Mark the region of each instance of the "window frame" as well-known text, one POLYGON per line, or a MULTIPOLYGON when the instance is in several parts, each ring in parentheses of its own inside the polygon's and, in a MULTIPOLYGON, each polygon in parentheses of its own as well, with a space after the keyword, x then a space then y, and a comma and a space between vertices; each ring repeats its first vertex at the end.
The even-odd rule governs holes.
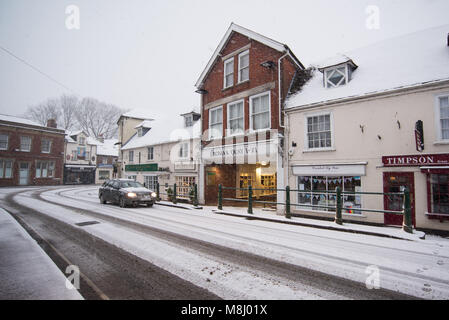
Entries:
POLYGON ((234 57, 231 57, 223 62, 223 89, 226 89, 231 87, 234 86, 234 57), (226 66, 232 63, 232 73, 226 74, 226 66), (229 85, 227 85, 226 80, 227 76, 232 74, 232 83, 229 85))
POLYGON ((128 161, 130 162, 134 162, 134 150, 129 150, 128 153, 128 161))
POLYGON ((349 71, 348 64, 343 64, 345 65, 339 65, 324 69, 324 84, 325 88, 329 89, 331 88, 335 88, 339 87, 343 85, 347 85, 349 81, 349 71), (329 81, 328 72, 333 72, 331 71, 339 72, 338 69, 344 67, 345 71, 343 77, 343 83, 340 79, 340 82, 336 85, 329 81))
POLYGON ((52 139, 46 138, 42 138, 41 141, 41 153, 45 153, 47 154, 51 153, 52 141, 52 139), (48 141, 49 145, 48 143, 48 151, 44 151, 43 149, 44 143, 44 141, 48 141))
POLYGON ((178 158, 181 159, 187 159, 189 158, 190 150, 190 143, 188 142, 180 142, 178 145, 178 158), (185 152, 185 157, 184 155, 185 152))
POLYGON ((50 161, 36 160, 35 169, 35 178, 54 178, 55 174, 55 161, 50 161), (45 176, 43 175, 44 169, 45 168, 45 176), (45 167, 44 166, 45 163, 45 167))
POLYGON ((154 148, 153 146, 149 146, 148 148, 147 146, 147 160, 151 160, 150 161, 154 160, 154 148), (150 150, 151 148, 151 152, 150 154, 150 150), (151 153, 151 157, 150 159, 150 155, 151 153))
POLYGON ((0 179, 10 179, 14 178, 14 160, 10 159, 5 159, 1 158, 0 161, 0 179), (10 176, 6 176, 6 164, 7 162, 10 163, 10 176))
POLYGON ((31 152, 32 146, 32 137, 28 136, 20 136, 20 143, 19 150, 22 152, 31 152), (22 144, 23 146, 22 139, 24 138, 28 138, 29 140, 29 148, 28 150, 22 149, 22 144))
POLYGON ((440 102, 440 98, 448 98, 448 103, 449 101, 449 92, 444 92, 446 93, 440 93, 436 95, 435 94, 434 107, 435 122, 436 138, 436 143, 445 143, 449 144, 449 139, 443 139, 442 132, 441 121, 440 102))
POLYGON ((209 109, 208 122, 209 122, 208 131, 208 136, 209 140, 222 139, 223 137, 223 105, 215 107, 209 109), (221 111, 221 129, 220 136, 214 137, 212 137, 212 131, 211 126, 213 125, 217 125, 218 123, 219 122, 212 124, 211 121, 211 113, 214 111, 216 111, 219 110, 221 111))
POLYGON ((304 147, 303 152, 331 151, 335 151, 335 143, 334 139, 335 133, 334 127, 333 112, 329 110, 330 111, 324 111, 313 113, 308 113, 304 114, 304 147), (329 115, 330 126, 331 142, 331 146, 329 147, 323 147, 311 148, 309 147, 309 143, 308 134, 309 136, 308 127, 308 118, 323 116, 327 116, 325 115, 329 115))
POLYGON ((235 136, 244 135, 245 129, 245 101, 246 100, 242 99, 227 104, 227 121, 226 136, 229 137, 235 136), (240 132, 235 133, 231 133, 231 129, 230 124, 231 120, 236 120, 238 119, 242 119, 243 125, 243 132, 239 133, 240 132), (232 119, 230 117, 230 111, 231 107, 239 104, 242 103, 242 116, 238 118, 232 119))
MULTIPOLYGON (((252 132, 258 132, 270 130, 272 125, 271 118, 272 117, 271 112, 271 91, 266 91, 259 94, 254 95, 249 97, 249 131, 252 132), (253 118, 254 114, 252 110, 253 108, 253 100, 261 97, 265 95, 268 95, 268 111, 269 123, 268 128, 258 129, 254 129, 253 126, 253 118)), ((255 115, 268 112, 267 111, 263 111, 265 112, 260 112, 255 115)))
POLYGON ((250 62, 250 58, 249 49, 244 51, 238 55, 238 84, 248 81, 249 81, 250 77, 249 76, 250 62), (242 68, 241 65, 241 57, 247 55, 248 55, 248 66, 242 68), (241 80, 241 71, 247 68, 248 70, 248 79, 241 80))
POLYGON ((184 118, 184 125, 187 129, 187 127, 192 127, 194 123, 193 119, 193 115, 191 114, 187 115, 185 115, 184 118))
POLYGON ((9 146, 9 134, 5 133, 0 133, 0 136, 5 136, 6 138, 6 146, 5 148, 1 148, 0 146, 0 150, 8 150, 9 146))

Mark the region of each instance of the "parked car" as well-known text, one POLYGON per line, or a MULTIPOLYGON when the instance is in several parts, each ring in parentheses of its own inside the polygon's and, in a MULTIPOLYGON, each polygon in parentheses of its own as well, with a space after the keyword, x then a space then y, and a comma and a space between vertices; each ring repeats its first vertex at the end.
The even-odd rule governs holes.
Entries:
POLYGON ((100 188, 98 195, 101 203, 105 204, 108 202, 119 204, 121 208, 130 205, 135 207, 141 204, 145 204, 150 208, 155 202, 157 196, 155 192, 146 188, 141 184, 131 179, 115 179, 106 181, 100 188))

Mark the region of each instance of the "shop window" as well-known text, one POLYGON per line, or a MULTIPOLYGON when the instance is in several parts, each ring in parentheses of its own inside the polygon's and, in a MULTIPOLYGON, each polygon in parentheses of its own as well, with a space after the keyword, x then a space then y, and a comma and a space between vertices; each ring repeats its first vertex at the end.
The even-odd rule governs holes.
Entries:
POLYGON ((332 146, 331 118, 331 114, 323 114, 321 115, 311 116, 307 117, 307 140, 306 144, 308 149, 320 149, 331 148, 332 146))
POLYGON ((276 175, 274 174, 262 174, 260 177, 260 181, 261 187, 266 190, 261 191, 263 195, 267 195, 276 194, 276 175))
POLYGON ((449 214, 449 174, 430 174, 430 187, 431 213, 444 214, 449 214))
POLYGON ((241 198, 248 197, 248 192, 247 188, 251 185, 253 187, 254 187, 252 175, 248 174, 241 174, 240 177, 239 188, 241 188, 241 190, 238 190, 237 195, 238 193, 238 197, 243 197, 241 198))
POLYGON ((22 151, 29 152, 31 149, 31 137, 25 136, 21 136, 20 139, 20 151, 22 151))
POLYGON ((8 148, 8 144, 9 136, 6 134, 0 134, 0 150, 7 150, 8 148))
POLYGON ((228 135, 230 135, 243 134, 244 130, 244 101, 243 100, 229 104, 228 105, 228 135))
POLYGON ((151 190, 155 191, 157 189, 158 177, 159 176, 144 176, 144 179, 145 187, 151 190))
POLYGON ((268 129, 270 128, 270 96, 269 91, 268 93, 264 93, 250 98, 250 111, 251 129, 255 131, 259 130, 268 129))
POLYGON ((50 153, 51 151, 51 142, 53 142, 49 139, 42 139, 41 144, 41 152, 44 153, 50 153))
MULTIPOLYGON (((335 211, 333 208, 323 208, 329 206, 329 207, 336 206, 336 194, 327 194, 327 192, 335 192, 336 187, 340 187, 342 191, 355 192, 361 192, 361 176, 339 176, 335 177, 331 176, 299 176, 298 179, 298 192, 298 204, 308 205, 325 206, 322 208, 316 207, 298 206, 299 209, 310 209, 320 211, 335 211)), ((347 208, 343 213, 360 214, 360 211, 356 210, 357 208, 361 208, 361 196, 354 194, 343 195, 343 206, 347 208)))
POLYGON ((99 173, 99 180, 109 180, 110 178, 110 171, 106 170, 100 170, 99 173))
POLYGON ((184 198, 189 198, 189 194, 191 189, 194 185, 196 181, 195 177, 191 176, 178 176, 176 177, 177 191, 179 197, 184 198))
POLYGON ((229 87, 233 86, 234 70, 234 58, 230 58, 224 62, 224 87, 225 89, 229 87))
POLYGON ((0 159, 0 179, 3 178, 12 178, 12 160, 6 160, 0 159))

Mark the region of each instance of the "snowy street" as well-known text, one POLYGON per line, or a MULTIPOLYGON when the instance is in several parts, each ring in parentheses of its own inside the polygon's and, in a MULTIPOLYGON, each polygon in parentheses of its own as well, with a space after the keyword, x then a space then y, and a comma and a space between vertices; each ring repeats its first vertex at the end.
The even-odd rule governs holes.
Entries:
MULTIPOLYGON (((44 240, 42 245, 49 244, 72 263, 79 266, 82 276, 80 292, 86 299, 108 298, 113 299, 141 298, 228 299, 404 299, 414 297, 429 299, 449 299, 449 239, 428 235, 425 240, 408 241, 253 220, 214 214, 209 206, 197 211, 157 205, 153 207, 123 208, 110 204, 100 205, 97 186, 63 186, 56 187, 2 188, 0 195, 1 206, 19 219, 44 240), (379 288, 367 289, 366 282, 373 270, 379 270, 379 288)), ((60 268, 64 263, 50 255, 60 268)))

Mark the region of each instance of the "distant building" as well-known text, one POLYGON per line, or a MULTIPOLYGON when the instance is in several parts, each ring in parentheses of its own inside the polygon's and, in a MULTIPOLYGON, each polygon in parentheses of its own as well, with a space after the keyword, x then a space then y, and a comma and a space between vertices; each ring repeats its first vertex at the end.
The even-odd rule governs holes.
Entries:
POLYGON ((117 160, 118 160, 119 148, 117 144, 118 140, 116 139, 105 139, 100 138, 98 142, 97 149, 97 164, 96 162, 97 167, 95 181, 96 184, 100 184, 107 180, 117 178, 118 169, 117 160))
POLYGON ((8 115, 0 115, 0 186, 33 185, 54 185, 61 184, 63 175, 64 137, 64 130, 57 129, 56 121, 52 119, 49 120, 46 127, 30 120, 8 115))
POLYGON ((65 139, 65 148, 64 152, 65 156, 64 171, 64 184, 94 184, 95 180, 97 164, 96 158, 98 141, 90 137, 83 131, 77 131, 75 132, 67 132, 65 139))

